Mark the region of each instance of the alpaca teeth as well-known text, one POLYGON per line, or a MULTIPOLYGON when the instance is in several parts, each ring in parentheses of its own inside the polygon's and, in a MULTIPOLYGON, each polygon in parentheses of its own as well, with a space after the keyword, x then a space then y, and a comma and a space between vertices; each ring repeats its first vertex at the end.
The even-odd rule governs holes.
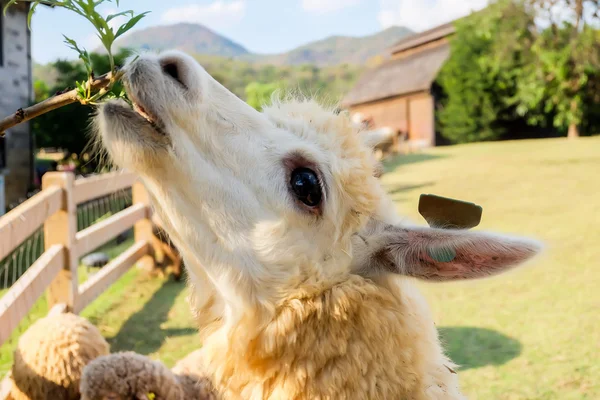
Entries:
POLYGON ((157 132, 162 135, 166 135, 166 134, 162 128, 157 122, 157 120, 153 118, 147 113, 143 107, 138 104, 134 102, 132 102, 134 111, 136 112, 146 120, 155 130, 157 132))
POLYGON ((136 103, 133 103, 134 107, 134 110, 149 122, 153 124, 155 123, 153 119, 150 116, 145 110, 145 109, 136 103))

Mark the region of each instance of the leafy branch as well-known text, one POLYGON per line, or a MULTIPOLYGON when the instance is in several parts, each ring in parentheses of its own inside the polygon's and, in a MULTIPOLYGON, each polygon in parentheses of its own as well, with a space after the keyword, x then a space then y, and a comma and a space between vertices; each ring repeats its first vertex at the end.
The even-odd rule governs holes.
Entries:
MULTIPOLYGON (((66 45, 77 53, 79 58, 83 63, 88 76, 86 81, 75 82, 76 89, 63 91, 48 99, 25 109, 19 109, 13 114, 0 121, 0 136, 8 129, 45 113, 72 103, 78 102, 84 105, 92 105, 97 104, 99 100, 111 93, 112 87, 122 78, 122 72, 117 69, 113 54, 113 45, 118 38, 133 28, 148 12, 136 14, 131 10, 124 11, 109 15, 105 17, 98 11, 98 7, 105 3, 114 3, 119 7, 119 0, 10 0, 4 8, 5 15, 10 6, 19 3, 31 3, 27 21, 30 28, 32 17, 36 9, 40 4, 52 7, 62 7, 79 15, 92 24, 96 33, 107 53, 110 65, 110 71, 97 78, 94 75, 93 66, 89 52, 85 49, 78 45, 76 41, 64 35, 66 45), (127 21, 114 30, 109 23, 117 17, 128 17, 127 21)), ((125 93, 120 93, 117 97, 124 97, 125 93)))

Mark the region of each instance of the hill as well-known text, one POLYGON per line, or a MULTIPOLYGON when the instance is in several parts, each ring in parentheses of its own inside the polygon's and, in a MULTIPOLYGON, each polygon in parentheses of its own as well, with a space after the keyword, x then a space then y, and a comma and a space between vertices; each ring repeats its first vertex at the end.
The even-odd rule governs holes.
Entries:
MULTIPOLYGON (((360 74, 364 71, 364 67, 350 64, 343 64, 334 66, 298 65, 270 65, 219 56, 196 54, 195 57, 212 76, 243 100, 246 96, 245 89, 251 82, 266 83, 277 83, 285 88, 293 90, 300 90, 302 93, 316 95, 321 98, 325 97, 327 101, 335 102, 340 100, 355 83, 360 74)), ((43 81, 52 92, 62 88, 56 86, 60 74, 53 63, 44 65, 35 64, 33 71, 35 81, 43 81)), ((74 64, 78 64, 82 76, 70 77, 63 77, 62 82, 85 79, 84 70, 79 61, 73 61, 74 64)))
POLYGON ((245 100, 245 90, 248 84, 253 82, 264 83, 278 83, 284 88, 291 90, 298 90, 306 94, 314 95, 326 101, 336 102, 352 88, 360 74, 364 71, 364 67, 350 64, 342 64, 333 66, 299 65, 282 65, 278 66, 266 64, 259 64, 246 61, 215 56, 198 55, 194 56, 213 77, 239 97, 245 100))
POLYGON ((277 65, 294 65, 311 64, 319 66, 330 66, 342 64, 351 64, 362 65, 375 56, 384 55, 389 47, 402 38, 412 33, 409 29, 402 27, 392 27, 372 35, 362 37, 340 36, 332 36, 315 42, 311 42, 287 52, 279 54, 261 54, 251 53, 243 46, 199 24, 180 23, 175 25, 157 26, 129 33, 115 43, 117 48, 160 50, 176 48, 194 54, 230 57, 250 62, 277 65))
POLYGON ((180 23, 174 25, 150 27, 139 31, 135 31, 119 40, 115 43, 117 48, 126 48, 138 50, 142 49, 153 50, 178 49, 187 52, 195 54, 217 55, 225 57, 235 57, 248 54, 248 50, 239 44, 199 24, 180 23))
POLYGON ((243 57, 259 62, 276 65, 291 65, 312 64, 320 66, 328 66, 342 64, 351 64, 362 65, 372 58, 379 55, 386 55, 387 49, 401 39, 413 33, 407 28, 395 26, 372 35, 361 37, 339 36, 333 36, 304 45, 285 53, 272 55, 258 55, 254 54, 243 57))
POLYGON ((51 64, 40 64, 33 61, 32 71, 33 77, 35 81, 39 80, 44 82, 48 87, 53 86, 56 82, 58 78, 59 74, 55 67, 51 64))

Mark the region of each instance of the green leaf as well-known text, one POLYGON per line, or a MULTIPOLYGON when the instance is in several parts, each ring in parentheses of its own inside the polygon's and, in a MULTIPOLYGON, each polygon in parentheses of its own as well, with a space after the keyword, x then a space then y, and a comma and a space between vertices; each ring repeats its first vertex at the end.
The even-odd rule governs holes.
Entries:
POLYGON ((107 23, 109 22, 113 19, 117 17, 129 14, 131 15, 131 19, 134 15, 134 14, 133 10, 129 10, 121 12, 114 14, 109 15, 106 17, 106 21, 107 23))
POLYGON ((100 36, 101 41, 108 52, 110 53, 111 51, 112 44, 114 40, 114 35, 112 35, 112 31, 110 35, 104 35, 100 36))
POLYGON ((150 12, 145 12, 143 13, 131 18, 129 21, 120 27, 115 35, 115 39, 117 38, 131 29, 143 18, 150 12))
POLYGON ((87 90, 85 82, 81 82, 77 81, 76 84, 78 97, 81 99, 86 99, 87 97, 87 90))
POLYGON ((27 23, 28 29, 31 29, 31 21, 36 8, 39 4, 39 2, 34 2, 36 3, 33 3, 29 11, 27 18, 27 23))
POLYGON ((64 41, 68 47, 74 50, 78 53, 79 58, 83 61, 85 67, 88 75, 91 75, 92 69, 92 64, 90 55, 88 51, 84 49, 80 49, 77 43, 72 39, 71 39, 65 35, 62 36, 66 39, 64 41))
POLYGON ((67 45, 67 46, 81 54, 81 51, 78 46, 76 42, 65 35, 63 35, 65 42, 67 45))
POLYGON ((9 0, 9 1, 4 8, 3 12, 4 16, 6 16, 7 10, 9 7, 17 2, 17 0, 9 0))

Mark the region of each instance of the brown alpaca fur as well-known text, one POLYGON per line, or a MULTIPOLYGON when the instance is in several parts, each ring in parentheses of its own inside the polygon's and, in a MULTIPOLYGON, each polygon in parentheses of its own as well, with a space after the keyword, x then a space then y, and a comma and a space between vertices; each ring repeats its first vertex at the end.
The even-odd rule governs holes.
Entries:
POLYGON ((76 400, 80 398, 79 385, 83 368, 90 362, 96 358, 109 353, 109 346, 97 328, 85 319, 73 314, 62 314, 45 317, 35 322, 20 338, 15 353, 14 362, 11 373, 12 385, 11 395, 14 400, 76 400))

